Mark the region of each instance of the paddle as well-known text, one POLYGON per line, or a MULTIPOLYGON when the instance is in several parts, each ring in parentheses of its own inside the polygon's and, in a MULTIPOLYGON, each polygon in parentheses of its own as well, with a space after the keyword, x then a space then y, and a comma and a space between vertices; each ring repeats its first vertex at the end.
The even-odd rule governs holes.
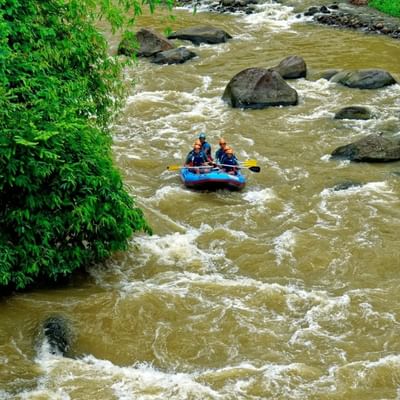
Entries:
MULTIPOLYGON (((238 166, 236 167, 240 169, 243 168, 247 168, 253 172, 258 173, 259 173, 261 169, 259 166, 253 165, 253 163, 249 163, 243 162, 242 165, 244 166, 238 166)), ((184 166, 175 165, 171 165, 166 167, 167 170, 174 171, 179 170, 183 168, 187 168, 189 167, 184 166)), ((199 166, 197 167, 191 167, 188 168, 196 169, 207 169, 212 167, 210 166, 199 166)), ((222 164, 218 164, 218 166, 226 166, 233 167, 230 165, 222 164)), ((248 161, 252 161, 254 160, 250 160, 248 161)))
MULTIPOLYGON (((259 173, 261 169, 259 166, 253 165, 243 165, 243 167, 242 166, 238 166, 235 167, 237 168, 241 169, 242 167, 247 168, 251 171, 257 173, 259 173)), ((226 164, 217 164, 217 166, 221 166, 234 167, 234 166, 226 164)))

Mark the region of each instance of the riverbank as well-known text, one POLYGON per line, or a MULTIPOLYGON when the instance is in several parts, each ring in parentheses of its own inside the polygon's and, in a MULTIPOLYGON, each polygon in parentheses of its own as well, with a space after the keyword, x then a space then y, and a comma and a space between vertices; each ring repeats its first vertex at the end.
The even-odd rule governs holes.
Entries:
MULTIPOLYGON (((309 18, 311 22, 377 34, 390 36, 395 39, 400 39, 400 18, 392 17, 365 5, 352 5, 350 1, 342 2, 327 0, 320 0, 317 4, 311 0, 304 1, 292 0, 278 0, 276 3, 292 7, 298 18, 309 18)), ((219 13, 234 13, 251 14, 260 12, 260 5, 266 2, 263 0, 221 0, 217 1, 207 0, 178 0, 177 4, 181 6, 192 7, 219 13)))
POLYGON ((391 17, 367 6, 356 6, 346 3, 334 3, 328 6, 324 5, 310 7, 302 13, 298 14, 299 18, 303 16, 308 17, 312 17, 312 21, 316 22, 321 24, 362 31, 364 32, 390 36, 395 39, 400 39, 400 19, 395 17, 391 17))

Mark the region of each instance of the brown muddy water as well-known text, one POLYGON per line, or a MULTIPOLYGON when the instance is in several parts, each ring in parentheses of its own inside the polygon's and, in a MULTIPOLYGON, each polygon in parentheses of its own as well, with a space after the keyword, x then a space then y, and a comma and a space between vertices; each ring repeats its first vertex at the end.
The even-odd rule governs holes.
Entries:
MULTIPOLYGON (((125 109, 113 128, 115 161, 154 230, 154 236, 135 236, 130 250, 91 270, 90 276, 65 287, 30 292, 6 298, 0 304, 0 399, 146 399, 300 399, 400 399, 400 281, 398 235, 400 227, 400 163, 380 164, 359 164, 329 160, 329 154, 337 147, 378 131, 390 136, 400 134, 400 85, 368 91, 348 89, 318 78, 325 69, 384 68, 400 81, 400 40, 319 26, 295 18, 293 8, 268 3, 255 15, 221 15, 176 9, 176 21, 168 22, 173 30, 186 26, 209 23, 226 29, 234 38, 226 44, 194 46, 184 44, 200 56, 182 65, 158 66, 141 59, 126 77, 135 81, 125 109), (180 164, 200 131, 205 131, 214 151, 220 134, 233 146, 240 160, 257 159, 261 173, 246 172, 248 182, 244 191, 200 193, 184 189, 176 172, 165 171, 168 165, 180 164), (230 109, 220 98, 228 81, 240 70, 255 66, 270 67, 292 53, 305 58, 309 77, 289 82, 299 93, 299 106, 251 110, 230 109), (57 313, 70 321, 74 336, 70 357, 49 354, 47 344, 36 337, 41 321, 57 313), (375 117, 369 121, 333 120, 334 111, 349 105, 369 106, 375 117), (347 181, 359 184, 337 192, 333 186, 347 181)), ((167 23, 162 19, 145 15, 137 25, 162 30, 167 23)))

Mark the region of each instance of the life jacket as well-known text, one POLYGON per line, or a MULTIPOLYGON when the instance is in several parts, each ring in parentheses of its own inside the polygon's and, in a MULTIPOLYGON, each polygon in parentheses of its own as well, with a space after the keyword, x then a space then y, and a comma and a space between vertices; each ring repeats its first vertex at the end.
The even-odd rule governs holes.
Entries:
POLYGON ((225 157, 225 153, 224 149, 220 148, 216 151, 215 155, 215 159, 217 163, 222 163, 223 158, 225 157))
POLYGON ((208 142, 204 142, 202 145, 202 149, 203 153, 205 153, 206 156, 209 161, 213 161, 213 159, 211 155, 211 146, 208 142))
POLYGON ((223 168, 228 172, 232 171, 237 172, 237 167, 239 163, 237 159, 234 155, 230 158, 226 155, 225 156, 222 161, 221 164, 224 164, 223 168))
POLYGON ((202 164, 207 162, 207 158, 203 151, 202 150, 198 153, 196 153, 193 149, 188 155, 185 163, 191 166, 201 166, 202 164))

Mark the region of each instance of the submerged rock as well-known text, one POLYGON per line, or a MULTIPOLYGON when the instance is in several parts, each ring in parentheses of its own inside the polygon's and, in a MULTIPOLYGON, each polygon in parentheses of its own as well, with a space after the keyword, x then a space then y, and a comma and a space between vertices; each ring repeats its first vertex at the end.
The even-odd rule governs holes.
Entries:
POLYGON ((372 134, 353 143, 344 146, 340 146, 331 153, 332 159, 347 159, 352 161, 367 162, 388 162, 400 160, 400 138, 386 138, 381 135, 372 134))
POLYGON ((230 106, 241 108, 252 108, 256 109, 265 108, 271 106, 282 106, 296 105, 298 102, 298 95, 295 89, 288 85, 278 72, 261 68, 249 68, 240 72, 232 78, 226 87, 222 97, 230 106))
POLYGON ((367 120, 371 118, 371 113, 369 109, 365 107, 359 106, 349 106, 343 108, 336 112, 334 119, 350 119, 363 120, 367 120))
POLYGON ((188 40, 192 42, 193 44, 198 45, 201 43, 214 44, 223 43, 232 38, 228 33, 221 29, 213 26, 195 26, 193 27, 185 28, 177 31, 169 35, 167 39, 175 39, 188 40))
POLYGON ((363 184, 358 182, 346 181, 345 181, 335 185, 333 188, 334 191, 341 191, 346 190, 350 188, 360 187, 364 185, 363 184))
POLYGON ((181 47, 179 48, 173 49, 157 53, 156 55, 152 57, 151 62, 158 64, 180 64, 185 62, 197 56, 197 54, 189 50, 185 47, 181 47))
POLYGON ((330 81, 338 83, 351 88, 366 89, 374 89, 381 88, 386 86, 391 85, 396 83, 396 81, 390 73, 384 70, 380 69, 361 69, 363 70, 351 71, 343 71, 336 74, 331 77, 330 81))

